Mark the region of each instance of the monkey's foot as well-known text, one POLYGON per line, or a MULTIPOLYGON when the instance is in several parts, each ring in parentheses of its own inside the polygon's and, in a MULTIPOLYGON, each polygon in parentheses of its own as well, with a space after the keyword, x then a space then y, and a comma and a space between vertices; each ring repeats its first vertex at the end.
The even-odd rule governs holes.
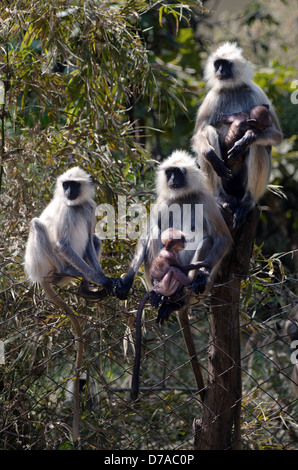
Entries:
POLYGON ((107 297, 108 293, 105 289, 101 289, 96 291, 90 290, 89 286, 89 282, 84 280, 81 283, 78 290, 78 295, 83 298, 90 301, 96 301, 101 300, 107 297))
POLYGON ((234 213, 233 218, 233 228, 239 228, 244 222, 248 214, 252 209, 254 207, 255 203, 251 198, 250 200, 244 201, 240 201, 239 204, 233 212, 234 213))

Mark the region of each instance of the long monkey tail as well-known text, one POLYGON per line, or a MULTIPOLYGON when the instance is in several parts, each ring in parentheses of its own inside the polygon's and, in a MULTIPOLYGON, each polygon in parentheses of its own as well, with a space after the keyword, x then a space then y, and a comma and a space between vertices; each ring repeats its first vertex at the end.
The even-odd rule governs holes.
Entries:
POLYGON ((40 282, 49 300, 51 301, 60 308, 63 309, 66 314, 69 318, 71 322, 74 333, 76 344, 77 351, 76 360, 76 365, 74 385, 74 408, 73 425, 72 434, 74 443, 78 442, 79 436, 79 411, 80 407, 79 396, 79 386, 80 370, 82 365, 83 351, 82 332, 81 327, 79 321, 70 306, 59 297, 53 287, 48 283, 40 281, 40 282))
POLYGON ((146 303, 150 297, 152 291, 147 291, 142 298, 138 307, 136 318, 136 329, 135 352, 135 356, 133 372, 131 387, 131 392, 130 396, 133 401, 137 399, 139 391, 139 376, 141 357, 141 347, 142 335, 141 333, 142 313, 146 303))

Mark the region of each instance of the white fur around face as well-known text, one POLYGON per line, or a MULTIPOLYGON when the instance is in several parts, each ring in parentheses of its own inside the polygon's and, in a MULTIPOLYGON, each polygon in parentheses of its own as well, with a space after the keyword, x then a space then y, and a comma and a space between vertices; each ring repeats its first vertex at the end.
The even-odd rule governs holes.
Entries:
POLYGON ((48 277, 49 273, 60 272, 60 268, 64 265, 65 261, 62 256, 57 255, 55 249, 57 242, 62 241, 63 242, 68 241, 73 250, 82 258, 85 252, 88 241, 90 235, 90 231, 95 223, 95 203, 93 199, 94 191, 94 185, 88 173, 78 167, 74 167, 62 174, 57 180, 54 197, 46 207, 38 219, 37 218, 32 221, 25 254, 25 269, 27 277, 31 282, 39 282, 43 279, 48 277), (81 183, 81 193, 75 201, 69 201, 65 196, 62 183, 68 181, 77 181, 81 183), (81 210, 74 211, 68 206, 75 206, 82 205, 81 210))
POLYGON ((217 89, 235 87, 245 84, 251 84, 253 74, 249 62, 242 56, 242 49, 235 43, 227 42, 219 47, 209 58, 206 64, 204 75, 206 83, 208 88, 213 88, 217 89), (214 62, 219 59, 223 59, 231 61, 234 67, 234 77, 227 80, 219 80, 215 75, 214 62))
POLYGON ((68 170, 60 176, 57 180, 54 198, 58 197, 59 201, 64 201, 67 205, 72 206, 78 205, 84 202, 89 199, 93 199, 95 192, 94 186, 87 172, 77 166, 68 170), (78 198, 74 200, 69 200, 65 197, 63 188, 62 184, 66 181, 76 181, 81 183, 81 192, 78 198))
POLYGON ((182 150, 176 150, 165 160, 158 166, 156 181, 156 190, 158 197, 164 198, 166 200, 175 199, 189 195, 189 194, 204 190, 205 184, 202 173, 196 163, 195 159, 188 153, 182 150), (185 188, 175 189, 169 189, 165 172, 170 167, 184 168, 186 171, 187 184, 185 188))

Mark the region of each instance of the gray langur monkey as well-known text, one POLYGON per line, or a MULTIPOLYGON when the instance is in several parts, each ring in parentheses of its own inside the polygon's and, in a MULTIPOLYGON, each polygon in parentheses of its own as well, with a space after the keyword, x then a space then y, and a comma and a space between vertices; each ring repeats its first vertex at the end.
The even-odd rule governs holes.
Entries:
POLYGON ((164 230, 173 227, 184 232, 186 239, 185 249, 179 252, 179 256, 182 266, 199 261, 204 261, 207 265, 196 271, 193 277, 191 288, 194 293, 201 294, 208 291, 220 262, 232 244, 230 233, 213 196, 207 188, 202 174, 194 158, 186 152, 177 150, 157 167, 156 186, 157 199, 153 206, 146 232, 140 239, 128 272, 124 278, 118 280, 115 291, 120 300, 126 298, 135 278, 137 272, 143 262, 145 267, 145 275, 148 286, 151 286, 150 275, 150 268, 153 261, 162 247, 161 234, 164 230), (198 213, 198 208, 202 208, 202 227, 196 224, 201 222, 198 213))
POLYGON ((79 379, 83 353, 82 331, 79 320, 67 303, 58 296, 51 284, 63 285, 76 277, 82 278, 79 294, 88 299, 95 300, 112 290, 113 281, 104 274, 99 263, 99 258, 101 250, 101 241, 94 235, 95 219, 94 183, 91 176, 77 166, 63 173, 57 180, 54 196, 39 218, 32 219, 26 248, 24 265, 27 277, 31 282, 41 284, 48 298, 68 315, 74 331, 77 346, 76 373, 74 388, 74 407, 73 438, 76 442, 79 437, 79 379), (104 287, 103 291, 95 292, 89 291, 89 281, 104 287))
MULTIPOLYGON (((163 323, 173 311, 178 310, 178 318, 190 359, 198 389, 202 397, 204 393, 204 384, 198 360, 187 313, 190 303, 191 292, 197 294, 206 294, 210 289, 216 273, 221 261, 231 246, 232 238, 215 200, 205 185, 204 178, 194 158, 184 151, 176 151, 158 166, 156 178, 156 188, 157 198, 150 215, 145 233, 140 239, 128 272, 124 278, 118 280, 115 291, 116 295, 121 299, 126 298, 141 264, 144 263, 146 281, 148 286, 148 290, 152 290, 152 279, 150 275, 150 269, 154 260, 162 248, 161 234, 167 229, 172 227, 182 231, 185 235, 185 248, 178 253, 181 266, 192 264, 203 261, 205 265, 187 274, 190 280, 189 293, 180 299, 164 298, 157 293, 151 300, 153 307, 158 307, 161 302, 157 318, 157 323, 163 323)), ((133 400, 137 394, 133 389, 132 394, 133 400)), ((140 329, 140 325, 136 325, 136 334, 140 329)))
POLYGON ((94 200, 94 183, 91 176, 79 167, 74 167, 63 174, 57 179, 54 197, 47 206, 39 217, 32 220, 25 255, 25 269, 28 279, 33 283, 40 283, 47 290, 49 284, 54 283, 62 285, 70 281, 71 277, 81 277, 83 280, 80 294, 90 300, 98 298, 97 293, 88 290, 88 280, 103 287, 110 293, 113 280, 104 275, 99 262, 101 251, 101 242, 94 233, 95 225, 95 212, 96 204, 94 200))
POLYGON ((208 92, 198 111, 192 143, 192 147, 199 157, 199 163, 206 176, 210 189, 222 207, 230 210, 233 214, 234 226, 239 226, 244 220, 247 214, 254 206, 264 193, 269 180, 271 167, 271 146, 280 144, 282 137, 282 133, 275 113, 265 93, 252 79, 252 71, 249 64, 242 54, 242 49, 235 44, 227 42, 210 56, 205 67, 205 78, 208 92), (255 129, 241 137, 228 151, 228 159, 235 161, 242 158, 244 163, 228 168, 223 159, 221 149, 230 126, 222 116, 242 112, 249 112, 251 108, 258 105, 269 105, 272 123, 264 129, 255 129))

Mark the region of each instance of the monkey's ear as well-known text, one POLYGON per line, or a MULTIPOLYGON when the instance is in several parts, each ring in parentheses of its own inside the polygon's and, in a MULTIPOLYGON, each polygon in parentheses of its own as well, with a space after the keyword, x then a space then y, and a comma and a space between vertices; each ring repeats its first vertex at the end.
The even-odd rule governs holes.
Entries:
POLYGON ((89 175, 90 183, 93 185, 95 185, 95 181, 92 175, 89 175))

